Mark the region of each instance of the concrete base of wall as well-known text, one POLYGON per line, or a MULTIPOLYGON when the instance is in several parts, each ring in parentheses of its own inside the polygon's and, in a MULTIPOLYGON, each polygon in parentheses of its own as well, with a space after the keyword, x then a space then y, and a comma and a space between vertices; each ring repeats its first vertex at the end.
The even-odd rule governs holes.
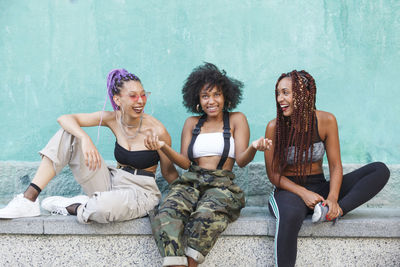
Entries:
MULTIPOLYGON (((77 223, 73 216, 57 216, 43 215, 35 218, 8 220, 0 220, 0 265, 5 266, 131 266, 161 266, 162 261, 152 237, 148 217, 121 223, 81 225, 77 223)), ((348 214, 334 226, 330 223, 312 225, 310 218, 306 219, 300 232, 298 242, 297 266, 400 266, 400 211, 397 200, 400 199, 400 165, 390 165, 391 177, 382 192, 361 207, 348 214)), ((271 187, 266 176, 264 164, 254 163, 243 169, 235 167, 234 171, 237 175, 236 182, 246 193, 246 207, 237 221, 229 225, 201 266, 274 266, 273 254, 275 227, 275 220, 267 211, 267 202, 271 187)), ((0 207, 4 205, 16 194, 24 191, 29 184, 38 166, 38 162, 0 162, 0 207)), ((42 193, 40 198, 52 195, 73 196, 82 193, 80 186, 75 182, 69 169, 65 168, 63 172, 52 180, 42 193)), ((158 172, 156 181, 163 192, 167 192, 167 184, 158 172)), ((343 173, 348 173, 362 165, 345 164, 343 173)), ((108 162, 111 166, 116 163, 108 162)))
MULTIPOLYGON (((17 236, 1 235, 0 250, 0 261, 3 266, 147 266, 162 266, 162 261, 151 236, 137 236, 117 235, 104 237, 100 236, 43 236, 21 235, 17 236)), ((399 266, 399 241, 391 238, 314 238, 298 238, 298 249, 297 266, 399 266)), ((217 242, 215 246, 201 266, 274 266, 273 251, 273 237, 222 236, 217 242)))
MULTIPOLYGON (((148 217, 121 223, 81 225, 77 223, 74 216, 59 216, 43 215, 39 217, 10 220, 0 220, 0 261, 3 265, 56 266, 111 266, 161 266, 162 261, 152 236, 148 217)), ((299 235, 298 246, 297 266, 400 266, 400 209, 368 209, 357 210, 348 214, 334 226, 330 223, 312 224, 309 217, 305 221, 299 235)), ((274 266, 274 249, 275 220, 265 208, 245 208, 237 221, 229 225, 201 266, 274 266)))

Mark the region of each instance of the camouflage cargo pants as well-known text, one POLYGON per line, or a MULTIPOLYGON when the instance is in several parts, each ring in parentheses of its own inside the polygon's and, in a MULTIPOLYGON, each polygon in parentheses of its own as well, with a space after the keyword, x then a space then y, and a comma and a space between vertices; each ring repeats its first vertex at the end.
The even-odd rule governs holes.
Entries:
POLYGON ((153 234, 162 257, 164 257, 164 266, 173 265, 187 265, 187 260, 186 255, 191 257, 199 263, 203 262, 205 257, 209 252, 215 243, 220 234, 224 231, 229 223, 234 221, 240 216, 240 211, 244 206, 244 194, 240 187, 233 183, 235 176, 232 172, 223 170, 209 170, 203 169, 197 166, 191 166, 189 172, 185 173, 170 185, 170 191, 158 208, 150 216, 152 226, 153 234))

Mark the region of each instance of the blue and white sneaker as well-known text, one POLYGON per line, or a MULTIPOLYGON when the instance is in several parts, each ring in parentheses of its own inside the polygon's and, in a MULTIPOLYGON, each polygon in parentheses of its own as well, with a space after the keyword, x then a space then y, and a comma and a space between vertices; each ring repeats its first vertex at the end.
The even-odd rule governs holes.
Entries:
POLYGON ((312 222, 315 223, 327 221, 326 216, 329 210, 328 206, 323 206, 321 201, 314 207, 314 212, 312 216, 312 222))

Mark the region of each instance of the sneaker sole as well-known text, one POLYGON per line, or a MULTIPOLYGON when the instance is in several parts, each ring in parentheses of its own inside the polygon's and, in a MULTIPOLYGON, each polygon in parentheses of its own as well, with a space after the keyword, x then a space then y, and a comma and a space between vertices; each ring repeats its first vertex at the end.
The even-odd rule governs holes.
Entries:
POLYGON ((318 205, 317 204, 314 208, 314 212, 312 216, 312 222, 314 223, 319 222, 321 218, 322 210, 320 206, 318 205))
POLYGON ((41 215, 40 211, 38 212, 37 212, 30 214, 26 215, 26 214, 22 216, 20 214, 8 215, 0 215, 0 219, 12 219, 23 218, 36 217, 41 215))

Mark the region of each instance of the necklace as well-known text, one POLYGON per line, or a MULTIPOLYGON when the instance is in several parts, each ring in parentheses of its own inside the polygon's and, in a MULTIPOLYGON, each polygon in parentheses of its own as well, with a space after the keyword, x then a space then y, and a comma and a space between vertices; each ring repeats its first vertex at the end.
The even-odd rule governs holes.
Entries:
POLYGON ((142 124, 143 118, 143 113, 140 117, 140 120, 139 125, 136 131, 133 135, 129 135, 125 129, 124 126, 128 128, 135 128, 135 126, 132 126, 124 123, 122 119, 122 114, 120 117, 120 121, 119 119, 121 129, 126 137, 129 139, 133 139, 137 137, 140 132, 142 124))

